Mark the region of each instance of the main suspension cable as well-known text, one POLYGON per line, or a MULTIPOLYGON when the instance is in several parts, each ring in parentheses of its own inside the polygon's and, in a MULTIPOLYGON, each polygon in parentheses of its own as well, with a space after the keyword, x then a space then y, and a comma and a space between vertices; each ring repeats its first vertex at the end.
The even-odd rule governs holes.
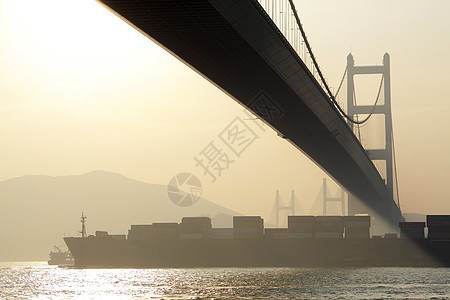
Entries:
POLYGON ((347 73, 348 67, 346 67, 343 75, 338 88, 335 95, 333 96, 336 98, 337 98, 343 83, 346 75, 347 73))
MULTIPOLYGON (((382 88, 384 79, 384 75, 382 75, 379 88, 378 91, 376 99, 372 108, 370 112, 366 118, 361 121, 360 120, 360 124, 362 124, 368 121, 371 116, 372 116, 374 112, 380 97, 379 98, 382 88)), ((356 92, 354 95, 356 101, 356 92)))
POLYGON ((305 33, 294 5, 293 0, 288 0, 290 4, 291 9, 293 13, 302 36, 311 58, 314 66, 327 92, 329 97, 335 106, 342 115, 349 121, 354 124, 363 124, 369 119, 375 108, 373 108, 371 114, 365 119, 361 121, 356 121, 345 113, 345 112, 340 106, 337 102, 328 85, 325 80, 323 75, 319 67, 316 59, 313 53, 310 45, 305 33))

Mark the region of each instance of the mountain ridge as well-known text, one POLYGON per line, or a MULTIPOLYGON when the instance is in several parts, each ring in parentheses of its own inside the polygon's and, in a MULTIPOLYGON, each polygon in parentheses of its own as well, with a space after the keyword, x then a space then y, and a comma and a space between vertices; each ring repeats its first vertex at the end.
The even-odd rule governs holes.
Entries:
POLYGON ((54 245, 63 245, 62 236, 67 235, 76 235, 79 228, 79 220, 82 211, 88 216, 87 223, 88 233, 92 234, 97 230, 106 230, 111 233, 126 234, 131 224, 149 224, 155 222, 180 222, 183 216, 209 216, 213 218, 213 226, 218 227, 231 227, 231 216, 240 214, 232 210, 202 198, 193 206, 183 208, 175 205, 168 198, 166 185, 147 183, 132 179, 119 173, 98 170, 76 175, 53 176, 41 175, 26 175, 5 180, 0 182, 0 196, 3 215, 0 219, 0 235, 3 244, 0 248, 0 261, 40 260, 47 259, 47 255, 54 245), (221 224, 214 224, 214 216, 221 215, 217 220, 221 224), (223 215, 230 216, 224 225, 223 215))

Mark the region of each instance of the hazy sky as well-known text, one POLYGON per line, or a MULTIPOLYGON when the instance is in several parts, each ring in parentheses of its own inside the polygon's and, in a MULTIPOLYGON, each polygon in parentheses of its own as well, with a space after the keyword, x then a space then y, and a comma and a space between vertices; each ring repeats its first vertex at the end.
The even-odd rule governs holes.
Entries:
MULTIPOLYGON (((30 174, 58 175, 79 174, 98 169, 119 172, 129 177, 151 183, 167 184, 171 177, 181 172, 191 172, 198 175, 204 187, 203 197, 243 213, 269 215, 277 188, 286 201, 291 189, 295 189, 303 208, 308 211, 321 186, 323 172, 289 144, 265 127, 266 132, 254 127, 259 137, 214 183, 196 167, 194 159, 211 141, 215 142, 223 129, 237 117, 246 118, 240 106, 204 79, 93 0, 0 0, 0 139, 2 143, 0 180, 30 174)), ((319 63, 329 82, 336 88, 345 69, 347 53, 352 52, 357 65, 381 64, 384 52, 391 54, 392 103, 401 201, 403 212, 432 213, 450 213, 450 191, 448 187, 450 136, 450 106, 448 88, 450 80, 450 1, 435 1, 324 1, 302 0, 295 3, 319 63)), ((373 101, 378 83, 377 78, 360 81, 358 98, 364 103, 373 101)), ((250 126, 257 126, 253 121, 245 120, 250 126)))

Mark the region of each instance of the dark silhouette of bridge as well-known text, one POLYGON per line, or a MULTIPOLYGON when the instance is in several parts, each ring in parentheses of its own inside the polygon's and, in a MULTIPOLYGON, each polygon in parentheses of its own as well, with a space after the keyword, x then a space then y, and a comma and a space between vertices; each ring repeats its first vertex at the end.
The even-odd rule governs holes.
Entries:
POLYGON ((292 1, 265 1, 265 8, 255 0, 98 0, 103 4, 149 38, 158 44, 260 118, 275 131, 311 159, 346 190, 376 213, 394 224, 401 218, 401 212, 385 182, 372 162, 370 157, 346 122, 343 112, 331 96, 306 39, 297 16, 292 1))

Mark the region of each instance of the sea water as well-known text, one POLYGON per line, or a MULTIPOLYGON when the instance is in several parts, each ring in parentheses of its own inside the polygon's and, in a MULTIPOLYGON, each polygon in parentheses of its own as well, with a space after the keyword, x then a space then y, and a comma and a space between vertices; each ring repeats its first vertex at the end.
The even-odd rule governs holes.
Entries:
POLYGON ((73 298, 92 299, 259 299, 450 299, 450 268, 444 268, 176 268, 154 269, 80 269, 49 266, 44 262, 22 262, 20 263, 0 263, 0 299, 69 299, 73 298))

